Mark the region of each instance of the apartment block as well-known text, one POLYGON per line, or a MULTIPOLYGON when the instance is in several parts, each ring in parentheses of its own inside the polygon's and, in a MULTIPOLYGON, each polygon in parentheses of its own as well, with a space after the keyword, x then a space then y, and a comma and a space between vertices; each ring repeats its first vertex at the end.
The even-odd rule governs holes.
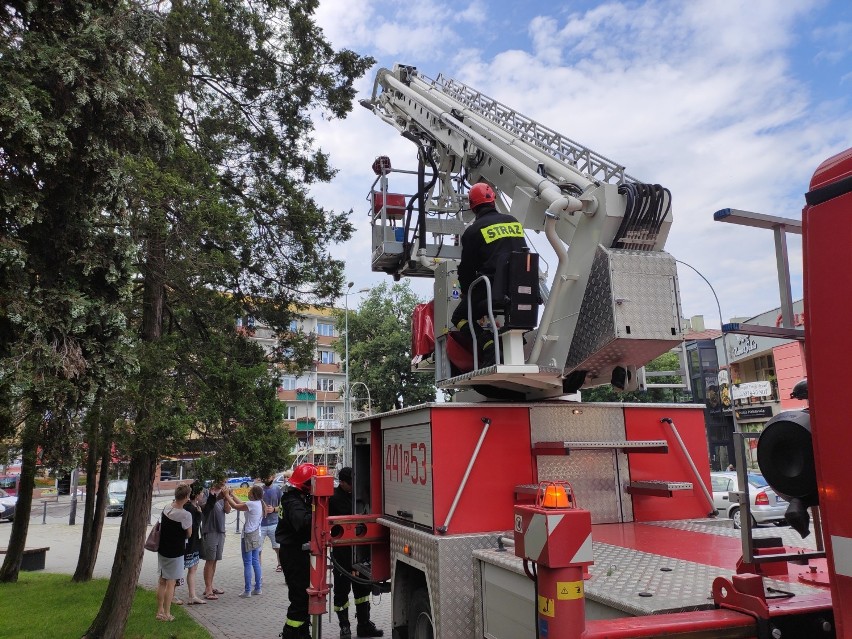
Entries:
MULTIPOLYGON (((313 363, 309 369, 298 375, 284 375, 278 390, 278 399, 286 404, 284 426, 297 437, 296 464, 306 461, 334 466, 343 453, 345 420, 343 394, 345 383, 345 369, 340 357, 334 349, 340 335, 330 308, 307 307, 301 310, 298 318, 292 321, 289 328, 294 332, 301 332, 317 337, 313 363)), ((251 317, 238 321, 238 325, 253 328, 253 338, 269 351, 275 346, 275 338, 271 330, 254 322, 251 317)))

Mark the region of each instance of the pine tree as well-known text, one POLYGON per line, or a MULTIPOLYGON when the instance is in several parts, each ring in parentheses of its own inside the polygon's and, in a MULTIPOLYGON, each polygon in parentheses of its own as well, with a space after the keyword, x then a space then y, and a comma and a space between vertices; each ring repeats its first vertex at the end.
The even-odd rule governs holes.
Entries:
POLYGON ((62 456, 76 435, 76 417, 91 405, 98 389, 116 386, 134 367, 123 306, 128 297, 132 265, 129 220, 123 205, 125 185, 122 169, 126 158, 144 149, 164 149, 169 137, 163 125, 138 97, 129 34, 133 27, 123 3, 68 0, 61 2, 4 2, 0 11, 0 212, 0 392, 4 400, 4 428, 18 433, 23 460, 17 512, 0 581, 16 581, 29 520, 37 450, 40 445, 48 458, 62 456))
MULTIPOLYGON (((139 65, 148 96, 175 139, 172 153, 132 162, 129 205, 133 238, 138 248, 139 302, 131 318, 140 338, 140 371, 128 387, 128 431, 118 434, 131 458, 124 515, 111 579, 100 610, 87 633, 87 637, 117 637, 122 634, 141 566, 141 548, 149 515, 154 471, 159 455, 180 446, 192 428, 230 444, 221 451, 235 459, 247 459, 258 446, 281 439, 273 382, 261 384, 256 374, 268 364, 266 356, 235 329, 234 318, 252 316, 281 334, 279 351, 306 358, 309 344, 292 342, 286 330, 296 304, 327 302, 340 293, 343 263, 330 257, 329 246, 349 239, 352 229, 346 214, 325 211, 309 197, 309 185, 334 177, 325 154, 313 148, 311 114, 319 111, 328 117, 344 117, 352 107, 353 83, 373 62, 352 52, 333 50, 313 21, 314 1, 174 0, 167 5, 135 3, 142 18, 139 65)), ((282 445, 263 452, 281 453, 282 445)))

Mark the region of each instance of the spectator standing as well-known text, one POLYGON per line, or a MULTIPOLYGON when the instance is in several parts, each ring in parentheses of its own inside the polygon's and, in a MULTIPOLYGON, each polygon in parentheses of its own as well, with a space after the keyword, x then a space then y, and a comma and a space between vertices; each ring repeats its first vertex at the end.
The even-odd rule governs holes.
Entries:
POLYGON ((272 506, 272 512, 267 512, 261 521, 261 526, 260 530, 261 538, 261 545, 259 559, 262 559, 262 552, 265 538, 269 537, 276 559, 277 565, 276 572, 281 572, 282 568, 278 556, 279 545, 275 538, 275 532, 278 522, 278 509, 283 494, 281 488, 273 484, 274 476, 268 478, 264 481, 263 496, 263 502, 268 506, 272 506))
MULTIPOLYGON (((340 639, 350 639, 351 633, 348 613, 350 589, 354 596, 357 624, 357 637, 383 637, 383 630, 378 629, 370 619, 371 602, 370 604, 371 587, 351 580, 348 575, 353 574, 352 547, 335 547, 332 551, 335 562, 334 573, 334 593, 333 597, 334 609, 337 614, 340 628, 340 639)), ((338 472, 338 485, 329 501, 329 516, 352 515, 354 511, 352 489, 352 468, 344 467, 338 472)))
POLYGON ((244 569, 244 592, 238 595, 242 598, 248 598, 253 595, 258 596, 262 594, 262 574, 259 556, 261 546, 260 525, 263 515, 272 508, 263 502, 263 490, 261 486, 255 485, 249 489, 249 502, 243 502, 235 498, 232 494, 228 493, 226 498, 232 508, 246 513, 246 519, 241 538, 241 551, 244 569), (252 572, 254 572, 254 590, 251 589, 252 581, 252 572))
MULTIPOLYGON (((192 518, 192 528, 191 535, 188 540, 184 557, 184 567, 186 571, 186 579, 188 595, 187 605, 206 604, 205 600, 198 597, 196 593, 195 581, 198 565, 200 561, 202 515, 200 501, 202 494, 202 489, 199 483, 191 484, 191 490, 188 502, 184 505, 184 509, 189 512, 192 518)), ((174 603, 182 603, 176 599, 174 603)))
POLYGON ((174 617, 169 613, 177 581, 184 576, 184 559, 186 543, 192 531, 192 516, 183 508, 189 499, 190 487, 186 484, 179 484, 175 490, 175 498, 171 504, 162 511, 160 523, 160 539, 158 551, 158 562, 159 576, 157 593, 158 608, 156 618, 162 621, 173 621, 174 617))
POLYGON ((312 464, 301 464, 295 468, 284 490, 279 510, 279 519, 276 531, 276 540, 279 544, 279 560, 283 570, 288 591, 289 603, 284 628, 280 636, 284 639, 310 639, 308 606, 309 602, 307 591, 310 584, 310 552, 302 547, 310 541, 311 525, 311 503, 310 486, 311 478, 317 474, 317 468, 312 464))
POLYGON ((225 478, 218 478, 210 489, 205 492, 202 508, 202 529, 201 557, 205 560, 203 571, 205 587, 203 597, 207 600, 216 600, 220 594, 224 594, 224 590, 215 588, 214 579, 217 562, 222 559, 225 539, 225 515, 231 513, 231 507, 226 498, 228 490, 225 486, 225 478))

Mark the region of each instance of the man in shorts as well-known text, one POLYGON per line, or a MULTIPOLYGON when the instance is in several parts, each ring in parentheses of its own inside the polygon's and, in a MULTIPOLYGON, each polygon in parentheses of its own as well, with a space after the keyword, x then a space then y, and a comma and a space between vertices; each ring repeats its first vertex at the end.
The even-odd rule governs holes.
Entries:
POLYGON ((275 540, 275 532, 278 522, 278 510, 282 496, 282 492, 281 488, 273 484, 274 476, 268 478, 264 481, 263 500, 266 505, 275 507, 273 511, 265 515, 261 521, 260 535, 261 545, 261 559, 262 557, 262 550, 266 537, 269 537, 277 561, 276 573, 282 570, 278 556, 279 543, 275 540))
POLYGON ((231 506, 225 498, 227 491, 224 478, 218 478, 206 493, 204 502, 202 506, 202 532, 201 556, 205 561, 203 572, 205 587, 203 597, 207 600, 216 600, 220 594, 224 594, 224 590, 214 588, 214 578, 217 562, 222 559, 225 539, 225 515, 231 512, 231 506))

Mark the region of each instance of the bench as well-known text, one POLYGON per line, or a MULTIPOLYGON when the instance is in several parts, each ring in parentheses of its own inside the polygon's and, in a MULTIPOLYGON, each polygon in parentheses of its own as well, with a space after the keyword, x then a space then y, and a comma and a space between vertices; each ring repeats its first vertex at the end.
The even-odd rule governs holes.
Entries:
MULTIPOLYGON (((42 547, 40 548, 27 548, 23 551, 23 555, 20 569, 23 571, 30 571, 43 570, 45 566, 46 553, 51 547, 42 547)), ((0 548, 0 554, 6 554, 7 548, 0 548)))

